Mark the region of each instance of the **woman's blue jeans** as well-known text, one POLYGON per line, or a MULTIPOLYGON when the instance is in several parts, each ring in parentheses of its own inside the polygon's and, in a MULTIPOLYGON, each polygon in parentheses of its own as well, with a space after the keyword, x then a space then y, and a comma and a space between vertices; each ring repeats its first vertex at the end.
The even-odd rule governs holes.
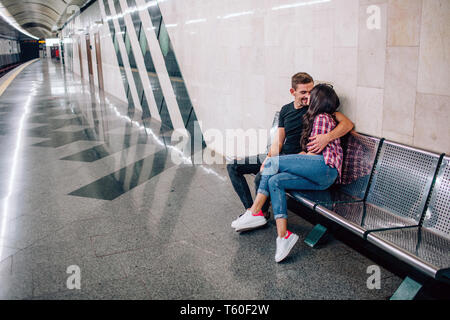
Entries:
POLYGON ((268 158, 266 162, 263 170, 258 192, 271 197, 273 211, 275 219, 283 218, 287 219, 287 203, 285 190, 324 190, 330 187, 334 182, 338 175, 337 169, 327 166, 322 155, 306 155, 297 154, 268 158))

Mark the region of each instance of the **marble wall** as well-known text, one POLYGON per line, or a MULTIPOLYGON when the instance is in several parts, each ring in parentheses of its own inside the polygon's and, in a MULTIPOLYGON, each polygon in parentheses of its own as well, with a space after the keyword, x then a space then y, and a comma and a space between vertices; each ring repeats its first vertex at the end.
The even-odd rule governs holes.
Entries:
POLYGON ((291 75, 300 71, 307 71, 318 81, 330 82, 334 85, 343 101, 342 111, 354 122, 358 131, 438 152, 450 152, 450 1, 445 0, 236 0, 166 0, 159 3, 167 24, 174 26, 168 29, 189 89, 195 97, 198 116, 203 122, 204 128, 216 128, 223 131, 228 128, 268 128, 274 113, 291 100, 289 93, 291 75))
POLYGON ((106 92, 124 101, 127 101, 125 92, 122 83, 120 71, 116 57, 113 43, 107 23, 103 23, 99 2, 97 1, 81 14, 70 22, 63 31, 63 39, 71 44, 73 48, 72 58, 73 72, 81 77, 81 72, 85 80, 89 82, 88 69, 88 65, 86 43, 86 37, 89 37, 92 48, 91 54, 93 66, 93 74, 94 82, 98 87, 98 81, 95 40, 94 35, 98 32, 100 40, 103 78, 104 88, 106 92), (80 63, 78 45, 80 45, 81 51, 81 64, 82 68, 80 68, 80 63))
MULTIPOLYGON (((450 153, 450 0, 178 0, 158 0, 159 5, 183 76, 198 119, 202 122, 202 131, 220 132, 226 138, 226 131, 232 129, 266 129, 270 127, 274 113, 293 99, 289 92, 291 75, 301 71, 309 72, 317 81, 332 83, 341 97, 342 111, 355 123, 357 131, 381 137, 433 151, 450 153)), ((124 95, 112 42, 107 25, 96 25, 84 15, 96 15, 92 13, 83 13, 79 19, 84 28, 97 28, 102 36, 102 55, 106 91, 120 97, 124 95)), ((222 154, 233 156, 234 150, 225 150, 226 143, 206 139, 209 147, 222 154)), ((153 51, 157 72, 162 60, 153 35, 147 35, 149 44, 153 51)), ((237 155, 264 152, 264 143, 259 143, 249 148, 238 148, 237 155)), ((178 122, 175 107, 168 106, 176 128, 178 122)), ((144 25, 151 27, 151 20, 141 13, 144 25)), ((78 55, 74 45, 74 70, 78 55)), ((122 6, 126 7, 126 1, 121 1, 122 6)))

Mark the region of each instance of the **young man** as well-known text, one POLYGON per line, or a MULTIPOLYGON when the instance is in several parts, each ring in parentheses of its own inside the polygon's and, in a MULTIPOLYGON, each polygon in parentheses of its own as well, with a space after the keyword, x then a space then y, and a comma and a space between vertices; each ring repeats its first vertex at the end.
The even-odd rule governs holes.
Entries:
MULTIPOLYGON (((302 134, 303 122, 303 117, 307 110, 310 93, 314 86, 313 78, 308 73, 297 73, 292 78, 292 87, 289 91, 294 98, 294 101, 287 105, 283 106, 280 112, 278 128, 271 147, 267 156, 261 155, 254 157, 248 157, 241 161, 236 160, 232 163, 227 165, 227 168, 231 182, 246 210, 252 207, 253 201, 247 182, 244 176, 246 174, 256 174, 255 181, 255 187, 257 191, 258 189, 261 177, 260 171, 262 170, 264 162, 260 160, 265 158, 280 155, 297 154, 301 152, 300 139, 302 134)), ((352 130, 354 126, 352 122, 340 112, 335 112, 336 119, 339 123, 335 129, 327 134, 314 136, 308 146, 308 151, 319 153, 325 148, 328 143, 345 135, 352 130)), ((242 221, 238 224, 236 220, 231 224, 238 232, 259 227, 267 223, 269 203, 268 199, 262 209, 252 221, 242 221)))

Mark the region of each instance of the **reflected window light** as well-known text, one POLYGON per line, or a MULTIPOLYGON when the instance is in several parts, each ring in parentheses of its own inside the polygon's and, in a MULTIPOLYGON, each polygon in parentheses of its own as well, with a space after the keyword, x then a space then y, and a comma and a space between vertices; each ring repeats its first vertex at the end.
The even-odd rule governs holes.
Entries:
MULTIPOLYGON (((156 143, 177 153, 183 161, 183 163, 188 164, 193 164, 193 158, 185 156, 182 150, 174 146, 168 145, 162 140, 154 132, 151 128, 147 128, 143 125, 136 121, 131 119, 129 116, 122 115, 114 104, 112 104, 105 96, 105 100, 110 108, 111 108, 118 117, 134 125, 140 129, 145 131, 148 135, 152 137, 156 143)), ((223 181, 227 181, 227 178, 221 175, 212 169, 207 168, 203 165, 199 165, 199 167, 209 174, 211 174, 223 181)))
POLYGON ((146 8, 153 7, 158 5, 158 3, 162 3, 168 1, 166 0, 153 0, 155 1, 151 1, 147 3, 146 8))
POLYGON ((282 5, 282 6, 273 7, 272 10, 277 10, 293 8, 302 6, 306 6, 311 5, 329 2, 332 0, 313 0, 315 1, 299 2, 291 4, 282 5))
POLYGON ((123 13, 126 14, 131 14, 139 10, 138 9, 137 7, 130 7, 123 13))
POLYGON ((208 20, 204 18, 202 19, 189 20, 185 22, 186 26, 188 24, 192 24, 205 22, 208 20))
POLYGON ((244 11, 246 12, 241 12, 229 14, 222 17, 218 16, 218 19, 227 19, 241 16, 250 15, 254 14, 254 11, 244 11))
POLYGON ((177 24, 166 24, 166 28, 171 28, 176 27, 179 25, 177 24))
POLYGON ((24 125, 25 119, 28 115, 30 111, 29 109, 31 103, 32 97, 35 93, 35 88, 33 87, 31 91, 32 92, 28 98, 25 104, 24 111, 19 122, 18 131, 17 135, 15 148, 13 156, 12 165, 10 172, 10 176, 8 188, 8 192, 6 196, 3 200, 3 210, 1 218, 0 233, 0 258, 2 258, 4 243, 3 245, 3 240, 6 236, 6 225, 8 220, 9 208, 9 201, 12 195, 15 190, 15 183, 16 177, 17 165, 20 159, 20 150, 22 145, 22 141, 24 134, 24 125))

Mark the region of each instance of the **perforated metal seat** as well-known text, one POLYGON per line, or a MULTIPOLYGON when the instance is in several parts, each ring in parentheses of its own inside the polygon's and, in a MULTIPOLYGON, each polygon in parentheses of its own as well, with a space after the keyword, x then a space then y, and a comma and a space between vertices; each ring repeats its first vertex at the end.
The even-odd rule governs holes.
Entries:
POLYGON ((321 214, 337 222, 343 219, 345 220, 346 227, 355 233, 363 237, 366 236, 368 231, 372 230, 412 226, 419 225, 416 220, 393 214, 383 209, 372 204, 361 202, 355 203, 339 203, 333 204, 331 208, 324 209, 324 205, 318 207, 317 211, 321 214), (336 219, 336 215, 338 215, 339 219, 336 219))
POLYGON ((379 157, 365 203, 347 204, 339 204, 334 206, 332 210, 323 205, 316 206, 317 212, 342 225, 362 237, 366 237, 368 232, 381 229, 418 226, 423 213, 432 182, 439 160, 440 156, 432 153, 404 146, 391 142, 384 142, 381 148, 379 157))
POLYGON ((438 279, 443 277, 450 278, 450 157, 445 157, 443 160, 439 170, 422 226, 410 229, 382 231, 369 234, 367 238, 369 242, 373 243, 405 261, 415 266, 430 276, 438 279))
POLYGON ((316 204, 321 204, 329 209, 333 209, 333 203, 348 202, 355 202, 362 199, 354 197, 343 192, 340 188, 336 186, 331 186, 328 190, 320 191, 312 191, 302 190, 304 191, 289 190, 287 191, 288 195, 309 208, 313 210, 316 204))
POLYGON ((313 209, 316 204, 321 204, 330 209, 332 203, 341 202, 352 202, 361 201, 365 196, 367 189, 371 172, 373 167, 380 142, 380 139, 360 134, 355 132, 352 132, 340 140, 344 151, 344 158, 342 172, 341 182, 332 186, 329 190, 323 191, 289 191, 289 195, 309 208, 313 209))

